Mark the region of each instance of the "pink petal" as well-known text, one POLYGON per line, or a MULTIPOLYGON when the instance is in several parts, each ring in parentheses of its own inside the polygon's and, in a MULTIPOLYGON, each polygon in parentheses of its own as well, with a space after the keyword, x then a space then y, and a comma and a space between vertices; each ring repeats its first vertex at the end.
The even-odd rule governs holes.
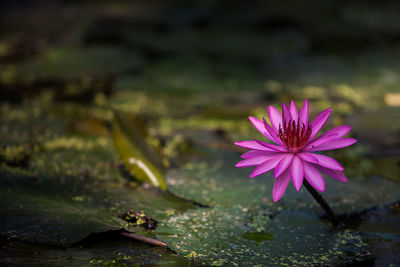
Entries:
POLYGON ((236 167, 249 167, 258 165, 276 156, 277 155, 271 154, 270 155, 254 157, 243 160, 239 162, 234 166, 236 167))
POLYGON ((298 153, 297 156, 304 161, 306 161, 312 163, 318 164, 319 163, 318 159, 314 156, 316 154, 305 152, 301 152, 303 153, 298 153))
POLYGON ((274 173, 274 177, 276 178, 280 176, 290 165, 292 161, 293 158, 293 154, 287 153, 277 165, 275 168, 274 173))
POLYGON ((282 122, 287 123, 292 119, 291 114, 289 108, 286 103, 283 103, 282 106, 282 122))
POLYGON ((340 164, 339 162, 332 158, 327 156, 313 153, 303 152, 298 154, 298 155, 302 160, 319 165, 333 170, 343 171, 344 169, 340 164))
POLYGON ((290 170, 290 174, 292 178, 293 184, 296 190, 299 191, 303 182, 304 173, 303 170, 303 166, 300 159, 296 156, 294 156, 291 166, 290 170))
POLYGON ((312 152, 317 151, 323 151, 328 150, 337 149, 349 146, 357 142, 357 140, 353 138, 342 138, 338 139, 335 139, 318 146, 314 147, 311 148, 306 151, 308 151, 312 152))
POLYGON ((256 140, 254 141, 243 141, 235 142, 235 145, 245 148, 249 149, 265 151, 270 152, 277 152, 276 148, 268 148, 268 147, 261 144, 256 140))
POLYGON ((276 132, 280 131, 279 130, 279 125, 282 124, 282 118, 281 114, 277 109, 272 106, 269 106, 268 109, 268 113, 270 120, 271 123, 276 132))
POLYGON ((302 161, 303 168, 305 177, 306 179, 310 184, 312 186, 317 190, 320 191, 324 191, 325 189, 325 183, 323 177, 319 171, 313 166, 314 165, 305 161, 302 161))
POLYGON ((308 148, 315 147, 329 141, 333 139, 337 139, 342 137, 348 133, 351 129, 351 127, 347 125, 343 125, 332 129, 324 133, 317 138, 310 142, 306 147, 306 149, 308 148))
POLYGON ((293 100, 292 100, 290 104, 290 107, 289 107, 292 119, 297 122, 298 118, 298 111, 295 104, 293 100))
POLYGON ((321 166, 317 165, 315 167, 320 171, 329 176, 339 181, 344 182, 348 182, 347 178, 346 177, 343 172, 339 171, 337 171, 325 168, 321 166))
POLYGON ((337 139, 338 134, 334 133, 327 135, 324 134, 315 139, 307 145, 305 146, 303 150, 306 151, 313 148, 325 143, 329 142, 329 141, 337 139))
POLYGON ((309 106, 308 99, 306 99, 303 105, 303 106, 300 111, 299 120, 300 124, 308 125, 309 110, 309 106))
POLYGON ((270 144, 262 141, 256 140, 254 140, 258 143, 263 146, 267 149, 272 149, 270 150, 269 151, 273 150, 271 151, 286 152, 287 152, 287 149, 281 146, 277 145, 270 144))
POLYGON ((251 150, 247 152, 246 152, 240 156, 243 159, 251 158, 253 157, 266 156, 272 153, 276 153, 275 152, 271 152, 255 150, 251 150))
POLYGON ((330 108, 326 110, 321 112, 312 122, 311 124, 312 130, 311 135, 309 138, 309 140, 313 139, 324 125, 328 119, 332 111, 332 108, 330 108))
POLYGON ((264 117, 263 120, 263 121, 265 129, 267 130, 271 137, 270 140, 271 140, 281 145, 283 145, 282 141, 278 138, 278 133, 270 126, 269 125, 265 119, 264 117))
POLYGON ((337 135, 337 138, 340 138, 347 134, 351 129, 351 127, 347 125, 343 125, 336 127, 328 131, 321 135, 322 136, 326 135, 335 134, 337 135))
POLYGON ((324 155, 317 154, 313 154, 314 157, 317 158, 318 162, 316 164, 326 168, 339 171, 343 171, 344 169, 340 164, 339 162, 332 158, 324 155))
POLYGON ((273 197, 273 201, 276 202, 282 197, 286 190, 290 180, 290 174, 288 170, 276 179, 274 184, 272 193, 273 197))
POLYGON ((276 166, 282 158, 286 153, 279 153, 274 157, 262 163, 255 168, 250 175, 250 178, 254 178, 255 177, 263 174, 270 171, 271 170, 276 167, 276 166))
POLYGON ((265 128, 264 123, 256 118, 251 116, 248 117, 251 122, 257 130, 267 138, 273 141, 274 141, 268 132, 265 128))

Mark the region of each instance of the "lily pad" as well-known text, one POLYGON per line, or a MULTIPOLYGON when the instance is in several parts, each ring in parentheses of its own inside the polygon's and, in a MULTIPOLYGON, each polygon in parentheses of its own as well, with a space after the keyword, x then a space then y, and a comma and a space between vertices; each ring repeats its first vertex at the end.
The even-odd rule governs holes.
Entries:
MULTIPOLYGON (((187 162, 181 169, 169 171, 167 175, 170 186, 170 190, 179 195, 204 203, 223 206, 232 205, 241 205, 249 207, 255 204, 264 204, 287 209, 304 210, 313 210, 313 212, 322 213, 321 209, 313 200, 304 187, 297 193, 291 183, 281 201, 272 203, 272 188, 274 180, 273 176, 269 174, 252 179, 248 178, 250 170, 232 167, 240 160, 239 155, 231 152, 213 151, 212 153, 217 154, 213 160, 207 159, 195 162, 187 162)), ((360 179, 349 177, 349 183, 341 183, 329 177, 325 177, 326 189, 322 194, 338 214, 360 210, 373 206, 380 206, 400 199, 400 185, 392 181, 375 176, 370 176, 360 179)), ((211 151, 208 151, 207 157, 211 156, 211 151)))
POLYGON ((212 209, 190 211, 179 216, 172 217, 165 222, 165 227, 158 228, 157 232, 163 232, 159 236, 169 243, 178 253, 197 261, 215 265, 219 262, 223 265, 237 266, 261 264, 271 266, 294 265, 298 266, 321 265, 336 265, 370 260, 371 256, 367 244, 363 242, 359 233, 352 231, 333 231, 330 225, 320 223, 317 216, 301 212, 284 211, 275 217, 268 226, 266 232, 258 233, 259 238, 256 234, 249 235, 248 231, 255 231, 246 225, 249 223, 248 215, 241 206, 227 207, 216 207, 212 209))
MULTIPOLYGON (((246 170, 234 168, 233 154, 220 152, 213 160, 205 160, 201 162, 189 162, 182 169, 168 172, 168 180, 171 190, 177 194, 211 204, 213 208, 191 210, 162 221, 156 232, 157 237, 163 240, 179 254, 197 261, 215 265, 267 264, 271 266, 289 265, 304 266, 323 264, 328 265, 352 264, 360 261, 369 262, 373 258, 361 234, 353 230, 334 230, 328 221, 320 219, 324 214, 321 208, 317 205, 304 188, 298 193, 290 185, 282 200, 277 203, 272 203, 272 187, 274 179, 271 174, 249 180, 246 170)), ((323 194, 336 213, 354 212, 377 205, 384 205, 400 198, 400 185, 385 179, 371 176, 363 179, 350 179, 349 183, 343 184, 326 177, 327 189, 323 194)), ((219 153, 214 151, 214 155, 219 153)))
MULTIPOLYGON (((171 210, 184 210, 194 205, 184 202, 156 189, 139 186, 131 185, 122 179, 117 168, 113 170, 112 164, 102 170, 97 168, 97 163, 93 165, 95 169, 91 168, 89 161, 83 157, 77 157, 76 151, 69 156, 64 151, 48 153, 48 159, 41 158, 32 163, 34 171, 30 172, 22 172, 14 168, 4 167, 0 168, 1 182, 0 198, 2 203, 0 217, 1 225, 0 234, 34 242, 65 246, 75 243, 93 233, 123 229, 144 232, 134 225, 128 223, 116 217, 121 213, 132 208, 145 211, 153 217, 160 221, 171 210), (58 158, 68 159, 73 162, 64 165, 61 161, 50 166, 43 165, 44 168, 49 167, 49 171, 41 170, 40 162, 57 159, 58 158), (71 167, 81 169, 81 175, 71 171, 71 167), (84 159, 86 163, 79 165, 84 159), (86 170, 78 166, 86 166, 86 170), (96 175, 97 170, 103 172, 96 175), (63 166, 66 173, 62 170, 63 166)), ((151 236, 151 232, 146 233, 151 236)))
POLYGON ((0 237, 0 242, 2 249, 0 252, 0 265, 5 266, 36 266, 40 265, 45 266, 62 266, 66 265, 73 266, 128 266, 145 265, 160 266, 164 265, 177 266, 199 266, 175 254, 166 248, 156 247, 122 238, 112 232, 108 232, 100 235, 94 235, 66 249, 48 245, 33 243, 16 239, 0 237))

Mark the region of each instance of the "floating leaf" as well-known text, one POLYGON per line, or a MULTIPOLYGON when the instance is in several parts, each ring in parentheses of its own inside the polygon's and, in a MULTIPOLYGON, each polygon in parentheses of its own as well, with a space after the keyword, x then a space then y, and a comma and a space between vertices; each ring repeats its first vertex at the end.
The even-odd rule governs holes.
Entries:
POLYGON ((42 244, 38 244, 11 238, 4 238, 0 237, 1 250, 0 251, 0 265, 3 266, 103 266, 199 266, 192 263, 188 260, 173 253, 169 249, 150 245, 122 238, 114 231, 109 232, 93 235, 75 245, 71 246, 67 249, 49 245, 42 244))
MULTIPOLYGON (((170 248, 185 257, 189 257, 196 262, 214 265, 222 261, 227 265, 245 265, 292 266, 327 265, 332 266, 350 264, 358 262, 369 262, 372 258, 371 253, 360 232, 352 230, 334 230, 328 222, 319 218, 323 213, 304 188, 298 192, 290 185, 284 199, 273 204, 271 191, 274 179, 271 174, 255 179, 248 179, 245 170, 233 168, 236 157, 231 152, 213 151, 206 160, 189 162, 178 170, 172 170, 167 174, 171 192, 206 203, 212 203, 212 208, 189 210, 182 214, 176 214, 161 222, 155 232, 158 238, 166 242, 170 248)), ((349 183, 341 184, 326 176, 327 190, 323 194, 332 206, 336 213, 355 212, 377 205, 384 205, 400 198, 400 186, 388 180, 373 176, 362 179, 349 178, 349 183)))
POLYGON ((133 176, 140 181, 149 183, 166 191, 167 187, 162 171, 160 161, 158 160, 156 155, 146 143, 142 128, 140 126, 138 119, 136 118, 129 120, 120 113, 116 111, 113 127, 112 137, 113 139, 115 148, 125 167, 129 172, 133 176))
POLYGON ((121 175, 113 161, 116 156, 112 151, 112 144, 111 140, 100 137, 93 139, 73 137, 63 137, 44 143, 45 149, 35 154, 28 170, 0 165, 0 235, 3 235, 33 242, 65 246, 75 243, 93 233, 123 229, 142 234, 146 234, 139 227, 120 219, 118 215, 132 208, 144 212, 158 221, 162 220, 170 210, 178 212, 194 207, 192 203, 182 201, 165 192, 152 187, 137 186, 129 184, 121 175))
POLYGON ((333 231, 330 225, 322 223, 317 216, 302 212, 284 211, 275 217, 268 226, 268 232, 254 233, 251 228, 245 225, 249 222, 247 213, 240 206, 224 207, 219 206, 211 209, 202 209, 188 211, 184 214, 172 217, 156 230, 164 233, 158 237, 162 239, 179 254, 191 258, 195 261, 207 264, 215 265, 214 262, 221 261, 230 266, 252 266, 258 264, 269 266, 306 266, 313 265, 334 266, 347 263, 353 263, 370 259, 371 257, 367 244, 363 241, 359 233, 347 230, 343 231, 333 231))

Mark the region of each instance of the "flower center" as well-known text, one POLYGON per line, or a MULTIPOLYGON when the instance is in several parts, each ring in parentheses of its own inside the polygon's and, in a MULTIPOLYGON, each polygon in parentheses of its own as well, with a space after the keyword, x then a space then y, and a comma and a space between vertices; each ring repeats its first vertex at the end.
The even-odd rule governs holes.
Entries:
POLYGON ((287 123, 286 120, 283 123, 283 129, 281 123, 279 126, 279 131, 278 136, 283 143, 291 153, 296 153, 300 151, 307 143, 312 131, 310 122, 308 122, 306 126, 303 122, 300 125, 299 119, 297 122, 293 120, 289 120, 287 123))

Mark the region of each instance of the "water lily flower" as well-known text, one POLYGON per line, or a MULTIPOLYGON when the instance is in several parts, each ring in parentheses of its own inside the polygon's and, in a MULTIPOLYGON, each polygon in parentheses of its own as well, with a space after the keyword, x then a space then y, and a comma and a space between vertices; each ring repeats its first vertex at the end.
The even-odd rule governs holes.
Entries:
POLYGON ((347 182, 347 179, 343 172, 344 168, 335 159, 315 152, 323 151, 347 147, 357 142, 352 138, 342 138, 349 132, 351 127, 347 125, 343 125, 330 130, 318 136, 317 135, 328 119, 332 111, 332 108, 322 111, 315 119, 310 122, 309 117, 309 104, 307 98, 299 113, 293 100, 289 106, 283 102, 282 111, 282 115, 278 110, 272 106, 268 106, 268 114, 271 125, 268 124, 264 117, 262 121, 250 115, 249 119, 256 129, 274 144, 261 141, 255 139, 252 141, 240 141, 235 143, 236 145, 251 150, 241 155, 242 160, 234 166, 239 167, 249 167, 256 166, 250 175, 250 179, 259 176, 273 170, 273 175, 275 179, 272 193, 274 202, 278 201, 283 195, 291 179, 296 190, 299 191, 303 183, 304 179, 314 188, 319 191, 325 191, 325 182, 321 172, 341 182, 347 182))

